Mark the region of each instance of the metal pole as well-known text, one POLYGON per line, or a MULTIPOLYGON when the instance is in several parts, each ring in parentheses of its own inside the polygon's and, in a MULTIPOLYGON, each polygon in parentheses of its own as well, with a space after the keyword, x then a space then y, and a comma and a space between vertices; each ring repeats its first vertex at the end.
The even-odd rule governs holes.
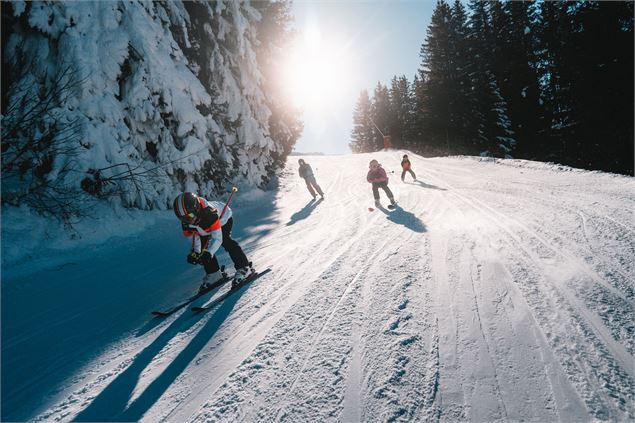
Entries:
POLYGON ((223 216, 226 210, 230 203, 235 192, 236 192, 239 190, 235 187, 233 187, 230 195, 227 202, 226 202, 224 207, 219 217, 219 220, 223 216))
POLYGON ((369 117, 369 118, 371 122, 380 133, 382 136, 383 138, 385 135, 383 133, 378 127, 370 116, 369 117))

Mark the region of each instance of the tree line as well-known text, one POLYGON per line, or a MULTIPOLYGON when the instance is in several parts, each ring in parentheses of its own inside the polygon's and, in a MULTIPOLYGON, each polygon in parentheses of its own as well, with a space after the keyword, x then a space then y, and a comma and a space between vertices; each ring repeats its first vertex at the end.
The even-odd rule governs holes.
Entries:
POLYGON ((382 133, 391 136, 393 146, 408 149, 425 156, 472 155, 551 161, 582 168, 633 174, 634 113, 633 56, 633 2, 599 2, 470 1, 466 6, 459 0, 450 3, 440 0, 436 5, 420 52, 421 66, 411 82, 406 76, 394 76, 388 86, 379 82, 371 95, 365 89, 360 93, 354 112, 350 146, 353 152, 372 152, 383 148, 382 133))

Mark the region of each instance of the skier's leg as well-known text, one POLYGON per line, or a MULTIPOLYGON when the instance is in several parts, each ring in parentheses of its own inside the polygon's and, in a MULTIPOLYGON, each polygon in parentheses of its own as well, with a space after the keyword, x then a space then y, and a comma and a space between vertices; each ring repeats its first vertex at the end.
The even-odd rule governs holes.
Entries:
POLYGON ((317 183, 315 179, 316 178, 312 178, 311 183, 316 190, 319 195, 323 197, 324 195, 324 194, 321 188, 317 183))
POLYGON ((393 194, 389 187, 387 182, 385 182, 381 184, 381 187, 384 191, 388 197, 391 203, 394 204, 395 202, 393 194))
POLYGON ((222 245, 229 254, 232 261, 234 264, 236 270, 243 267, 248 266, 248 260, 242 249, 238 243, 231 238, 231 232, 233 224, 233 217, 228 220, 226 224, 222 226, 222 232, 223 238, 222 245))
POLYGON ((402 171, 401 180, 404 181, 405 181, 406 170, 405 169, 402 171))
POLYGON ((307 188, 309 191, 312 197, 315 197, 316 195, 316 194, 309 180, 309 178, 306 178, 305 181, 307 188))
POLYGON ((376 202, 379 201, 380 198, 379 193, 379 183, 372 183, 372 188, 373 196, 376 202))
POLYGON ((412 169, 409 169, 409 171, 414 180, 416 180, 416 176, 414 172, 413 173, 412 169))
POLYGON ((202 264, 205 270, 206 274, 211 274, 216 272, 220 270, 220 268, 219 264, 215 255, 211 255, 205 254, 202 258, 201 264, 202 264))

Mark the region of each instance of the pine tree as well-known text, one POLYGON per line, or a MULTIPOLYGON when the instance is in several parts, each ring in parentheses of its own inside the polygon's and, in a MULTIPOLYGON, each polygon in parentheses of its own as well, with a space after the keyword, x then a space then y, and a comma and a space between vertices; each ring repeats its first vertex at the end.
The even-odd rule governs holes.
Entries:
POLYGON ((576 56, 572 53, 568 62, 575 71, 572 87, 572 96, 575 100, 572 111, 579 123, 577 135, 581 141, 579 165, 586 168, 607 170, 633 174, 634 142, 633 130, 634 100, 633 60, 634 50, 633 23, 633 2, 585 2, 580 5, 575 16, 574 25, 581 31, 574 31, 573 36, 576 45, 583 46, 577 49, 580 55, 576 56))
POLYGON ((529 158, 535 158, 535 138, 540 129, 541 118, 544 114, 539 102, 539 89, 538 85, 536 49, 535 7, 531 2, 516 1, 512 2, 489 2, 492 19, 492 34, 493 70, 499 84, 501 95, 507 102, 509 117, 513 124, 512 127, 518 141, 516 152, 518 157, 529 158))
POLYGON ((494 61, 491 46, 493 42, 493 36, 490 16, 487 9, 487 3, 476 0, 472 0, 469 4, 472 14, 469 21, 468 37, 470 62, 468 68, 471 85, 470 101, 472 121, 470 125, 470 129, 474 153, 499 157, 510 157, 516 142, 510 120, 507 113, 507 104, 501 93, 499 85, 494 72, 494 61))
POLYGON ((283 84, 288 83, 278 76, 282 73, 282 69, 286 64, 286 55, 290 51, 294 33, 291 27, 293 23, 293 18, 290 0, 279 0, 275 2, 254 2, 254 6, 262 15, 257 27, 260 42, 256 51, 263 75, 263 84, 268 92, 267 101, 272 111, 272 115, 269 120, 270 130, 273 139, 280 141, 284 148, 283 159, 292 150, 293 146, 299 137, 303 129, 300 110, 292 104, 292 100, 282 95, 285 91, 283 84))
POLYGON ((351 141, 349 145, 353 153, 363 153, 376 151, 374 143, 374 128, 370 120, 371 112, 371 102, 367 90, 362 90, 358 98, 353 115, 353 127, 351 135, 351 141))
POLYGON ((421 49, 422 65, 419 71, 420 79, 424 81, 417 95, 421 117, 422 130, 426 133, 426 144, 423 150, 423 154, 435 155, 440 154, 447 154, 449 150, 449 133, 452 122, 450 113, 451 99, 450 91, 452 66, 450 32, 449 24, 450 20, 450 7, 442 0, 437 2, 427 33, 426 40, 421 49))
POLYGON ((389 98, 392 114, 392 121, 390 127, 390 133, 394 146, 404 148, 410 141, 406 138, 410 136, 408 132, 408 126, 411 120, 411 111, 410 86, 405 74, 398 78, 396 76, 392 78, 390 87, 389 98))
POLYGON ((283 85, 287 82, 280 78, 285 61, 285 54, 289 52, 294 35, 291 27, 293 19, 290 0, 281 0, 274 2, 254 2, 254 7, 261 13, 262 17, 258 23, 257 29, 260 42, 256 50, 258 60, 262 70, 264 88, 268 94, 265 100, 271 111, 271 115, 269 119, 269 132, 272 138, 282 146, 282 151, 278 153, 268 170, 270 177, 274 174, 277 167, 283 166, 287 156, 292 150, 304 127, 300 110, 292 104, 291 99, 286 97, 283 85))
POLYGON ((571 125, 570 106, 572 102, 570 95, 570 87, 567 81, 562 76, 562 65, 569 34, 569 24, 566 13, 567 4, 558 2, 544 2, 540 8, 540 18, 538 34, 539 40, 539 47, 537 51, 539 64, 540 100, 544 105, 545 117, 544 132, 539 133, 537 148, 540 159, 557 161, 567 153, 567 139, 571 138, 570 129, 571 125))
POLYGON ((467 53, 468 49, 466 36, 467 30, 467 15, 464 6, 460 0, 455 0, 451 10, 450 21, 450 55, 452 62, 450 77, 450 86, 449 88, 451 121, 450 138, 452 144, 454 148, 450 153, 459 153, 466 151, 465 146, 469 137, 468 131, 471 113, 468 100, 470 91, 470 80, 468 72, 468 58, 467 53))
POLYGON ((420 76, 419 74, 415 74, 411 88, 412 97, 411 123, 413 136, 412 151, 423 155, 424 145, 424 140, 427 139, 425 127, 424 112, 426 107, 425 100, 424 80, 420 76))
POLYGON ((375 88, 373 98, 371 104, 371 118, 376 126, 374 134, 374 140, 375 152, 384 148, 384 135, 391 135, 391 124, 395 121, 391 107, 388 88, 379 82, 375 88))
POLYGON ((580 2, 571 7, 560 9, 558 27, 568 35, 561 41, 564 45, 556 57, 556 68, 559 77, 558 98, 561 113, 566 113, 567 123, 559 132, 562 142, 562 158, 564 162, 580 167, 633 173, 633 4, 625 2, 580 2))

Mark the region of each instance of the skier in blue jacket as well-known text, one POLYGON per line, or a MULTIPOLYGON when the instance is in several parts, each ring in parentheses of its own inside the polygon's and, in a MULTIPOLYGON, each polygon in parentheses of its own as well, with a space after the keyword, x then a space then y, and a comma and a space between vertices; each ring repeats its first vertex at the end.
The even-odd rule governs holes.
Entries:
POLYGON ((304 178, 307 187, 314 200, 316 197, 316 191, 324 200, 324 194, 321 188, 317 183, 311 167, 311 166, 302 159, 298 159, 299 167, 299 176, 304 178))

